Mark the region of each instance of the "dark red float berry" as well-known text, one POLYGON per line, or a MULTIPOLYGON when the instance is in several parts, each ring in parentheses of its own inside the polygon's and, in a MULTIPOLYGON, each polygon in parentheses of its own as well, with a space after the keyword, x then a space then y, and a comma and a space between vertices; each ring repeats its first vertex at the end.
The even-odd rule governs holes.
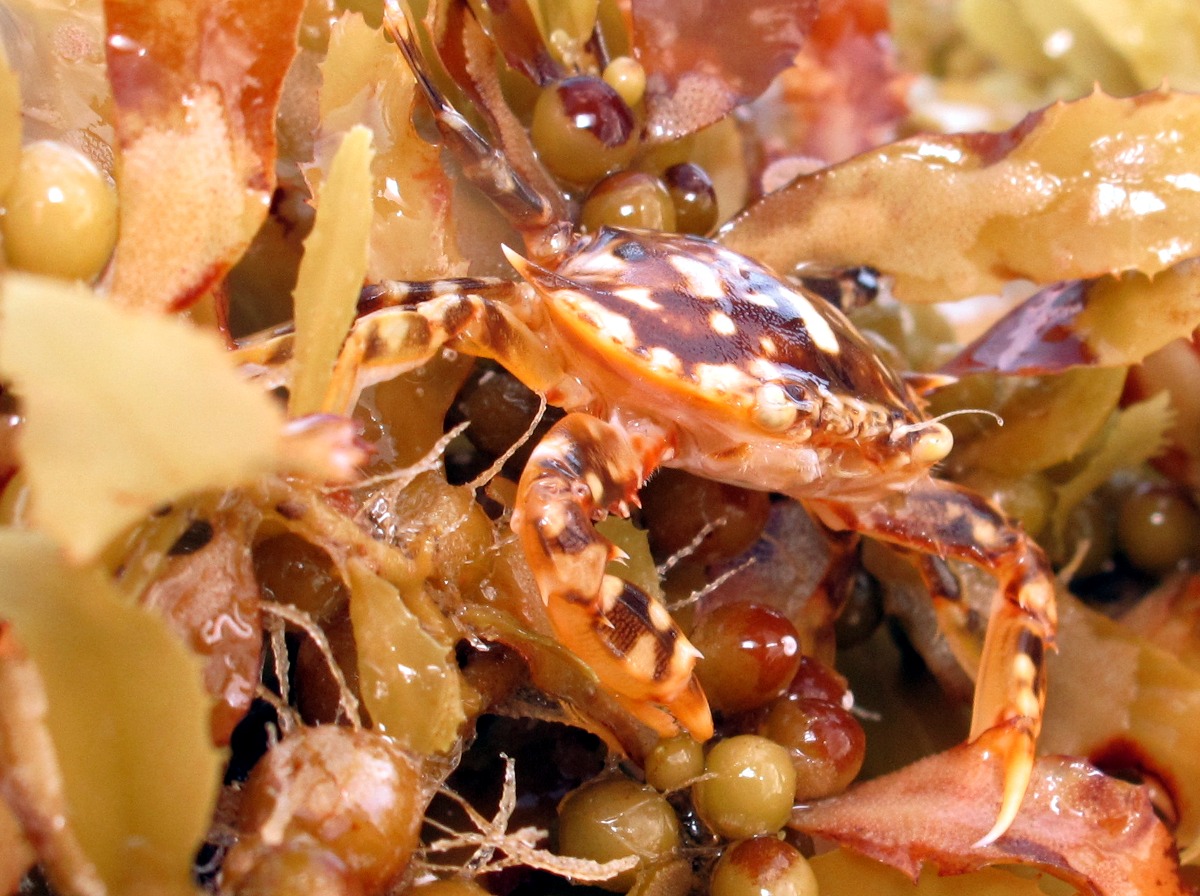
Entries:
POLYGON ((770 607, 748 602, 736 602, 723 605, 702 615, 690 637, 703 656, 697 666, 696 673, 713 707, 724 713, 742 712, 762 706, 784 693, 799 668, 801 660, 798 631, 782 613, 770 607))
POLYGON ((588 184, 623 167, 633 158, 638 146, 637 122, 630 108, 614 89, 599 78, 578 75, 547 86, 539 96, 534 109, 530 133, 541 160, 553 174, 574 184, 588 184))
POLYGON ((704 169, 690 161, 670 166, 662 175, 675 208, 676 225, 678 232, 705 235, 714 228, 718 220, 718 203, 713 181, 704 169))

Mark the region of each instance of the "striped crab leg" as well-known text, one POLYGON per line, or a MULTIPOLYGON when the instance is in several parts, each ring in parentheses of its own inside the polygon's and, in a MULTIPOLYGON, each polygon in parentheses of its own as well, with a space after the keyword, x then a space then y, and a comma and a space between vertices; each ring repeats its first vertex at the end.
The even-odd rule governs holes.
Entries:
POLYGON ((560 420, 535 449, 520 482, 511 526, 518 533, 558 637, 594 670, 602 682, 630 712, 664 736, 676 734, 681 726, 700 742, 713 736, 713 724, 708 704, 692 672, 698 653, 664 608, 636 586, 606 572, 607 563, 617 556, 617 549, 594 529, 593 519, 610 511, 626 515, 637 500, 637 490, 657 465, 668 445, 661 438, 632 436, 627 430, 577 412, 560 420))
POLYGON ((935 565, 938 557, 964 561, 990 572, 998 580, 999 592, 992 605, 982 652, 975 672, 976 683, 970 736, 973 740, 987 730, 999 731, 996 750, 1004 772, 999 810, 993 826, 977 843, 980 847, 994 842, 1013 824, 1030 780, 1043 716, 1046 690, 1045 653, 1053 646, 1056 627, 1055 580, 1043 551, 1014 523, 977 494, 947 481, 926 479, 907 491, 871 505, 826 501, 812 504, 821 519, 835 528, 849 528, 925 555, 918 563, 944 624, 962 626, 965 615, 958 596, 935 565))
MULTIPOLYGON (((355 321, 337 360, 323 410, 328 413, 349 414, 363 388, 424 365, 444 347, 497 361, 533 389, 556 401, 580 401, 579 387, 562 369, 524 319, 531 290, 524 284, 500 280, 463 279, 425 283, 386 282, 366 288, 360 305, 370 312, 355 321)), ((235 351, 235 358, 250 378, 270 388, 288 384, 295 336, 290 330, 272 331, 249 338, 235 351)))

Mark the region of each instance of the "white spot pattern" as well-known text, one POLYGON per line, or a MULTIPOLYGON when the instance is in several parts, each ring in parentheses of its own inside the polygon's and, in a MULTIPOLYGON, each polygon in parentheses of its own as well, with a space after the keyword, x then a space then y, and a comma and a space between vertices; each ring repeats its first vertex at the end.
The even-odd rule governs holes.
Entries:
POLYGON ((708 265, 698 260, 682 255, 674 255, 668 259, 670 264, 678 272, 690 294, 698 298, 713 300, 726 298, 726 287, 721 277, 708 265))
POLYGON ((722 336, 733 336, 737 331, 737 326, 731 317, 723 312, 719 311, 714 311, 709 318, 710 325, 714 332, 722 336))

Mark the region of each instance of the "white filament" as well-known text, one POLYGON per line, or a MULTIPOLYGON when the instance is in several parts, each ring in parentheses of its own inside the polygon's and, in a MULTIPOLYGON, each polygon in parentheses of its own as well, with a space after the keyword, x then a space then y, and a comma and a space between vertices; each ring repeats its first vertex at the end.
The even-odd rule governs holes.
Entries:
POLYGON ((899 438, 911 432, 919 431, 928 427, 932 424, 939 423, 951 417, 970 414, 981 414, 992 417, 1000 427, 1004 425, 1003 418, 995 412, 987 409, 969 408, 948 411, 933 418, 897 427, 892 432, 892 438, 899 438))

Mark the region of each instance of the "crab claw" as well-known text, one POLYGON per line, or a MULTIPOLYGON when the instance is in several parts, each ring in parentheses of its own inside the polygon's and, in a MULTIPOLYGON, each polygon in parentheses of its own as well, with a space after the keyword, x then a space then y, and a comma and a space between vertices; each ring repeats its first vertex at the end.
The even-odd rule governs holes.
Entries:
POLYGON ((664 608, 635 585, 605 572, 614 548, 594 528, 592 520, 605 511, 619 511, 647 475, 646 450, 655 458, 662 452, 650 444, 637 451, 626 430, 578 412, 560 420, 536 448, 521 479, 511 525, 521 541, 557 636, 595 672, 602 685, 639 719, 663 736, 675 735, 681 727, 703 742, 713 735, 711 710, 692 672, 699 654, 664 608))

